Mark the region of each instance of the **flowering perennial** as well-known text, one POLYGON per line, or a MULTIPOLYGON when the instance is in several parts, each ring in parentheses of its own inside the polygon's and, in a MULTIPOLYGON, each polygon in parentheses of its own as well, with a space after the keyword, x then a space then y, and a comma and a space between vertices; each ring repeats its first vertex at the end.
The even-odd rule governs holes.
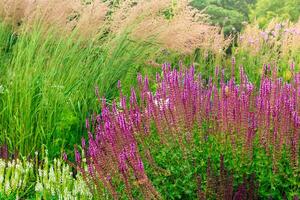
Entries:
POLYGON ((142 160, 151 162, 151 154, 143 158, 140 147, 147 148, 144 139, 157 132, 161 145, 178 144, 183 152, 187 152, 189 147, 195 145, 192 135, 197 134, 206 142, 208 136, 213 136, 225 144, 229 142, 234 152, 235 146, 242 145, 245 156, 250 159, 253 155, 253 145, 257 142, 260 147, 264 149, 272 159, 274 172, 276 172, 277 161, 282 156, 281 151, 286 151, 292 167, 296 169, 299 165, 300 106, 300 75, 291 69, 293 75, 290 84, 277 77, 276 69, 271 73, 269 68, 264 69, 260 87, 256 89, 250 82, 241 67, 238 81, 233 74, 229 82, 224 79, 224 70, 216 70, 216 75, 221 81, 205 80, 195 73, 194 67, 182 70, 172 70, 170 65, 165 64, 162 69, 162 75, 156 74, 156 92, 150 90, 148 77, 138 76, 139 88, 138 93, 132 88, 128 104, 120 89, 120 107, 114 101, 110 110, 105 100, 99 98, 101 105, 101 114, 93 116, 86 124, 89 136, 87 145, 83 138, 82 147, 85 153, 88 169, 84 171, 80 153, 75 148, 75 155, 77 166, 90 186, 94 183, 99 189, 101 184, 111 192, 112 196, 116 199, 120 198, 115 185, 122 182, 125 186, 127 196, 133 200, 133 192, 137 186, 140 192, 144 195, 145 199, 159 199, 160 197, 148 178, 142 160), (195 125, 198 129, 195 134, 195 125), (203 132, 201 127, 206 127, 203 132))

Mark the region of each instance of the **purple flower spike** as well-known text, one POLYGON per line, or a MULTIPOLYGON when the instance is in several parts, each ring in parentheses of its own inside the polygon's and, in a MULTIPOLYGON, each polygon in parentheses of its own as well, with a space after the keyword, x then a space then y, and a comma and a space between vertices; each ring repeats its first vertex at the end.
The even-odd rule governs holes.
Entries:
POLYGON ((141 86, 143 83, 142 84, 143 80, 142 76, 139 72, 137 76, 137 77, 139 85, 141 86))
POLYGON ((64 152, 63 155, 63 160, 66 161, 68 160, 67 154, 64 152))
POLYGON ((89 132, 90 130, 90 128, 89 119, 86 119, 86 127, 89 132))
POLYGON ((295 64, 296 63, 292 62, 290 67, 292 72, 293 71, 295 70, 295 64))
POLYGON ((119 168, 122 173, 125 173, 127 171, 126 160, 126 156, 124 152, 122 152, 121 154, 120 152, 119 159, 119 168))
POLYGON ((141 159, 139 159, 138 162, 138 168, 142 173, 144 170, 144 165, 141 159))
POLYGON ((81 157, 79 152, 77 148, 75 146, 75 159, 77 164, 80 164, 81 162, 81 157))
POLYGON ((82 148, 85 149, 86 147, 86 142, 84 138, 82 136, 81 144, 82 142, 82 148))
MULTIPOLYGON (((179 70, 173 69, 167 64, 163 64, 162 75, 156 74, 156 80, 151 79, 157 86, 155 92, 150 89, 148 78, 138 75, 138 91, 131 89, 130 99, 120 93, 120 108, 113 100, 113 105, 109 107, 103 97, 101 113, 93 116, 91 126, 87 119, 86 126, 88 130, 88 145, 82 138, 82 146, 85 155, 89 173, 94 181, 97 173, 105 185, 108 179, 112 179, 110 187, 106 188, 113 194, 117 193, 113 187, 115 182, 122 181, 125 185, 128 195, 130 192, 133 180, 143 180, 139 187, 145 187, 140 191, 149 191, 148 189, 153 187, 147 177, 142 159, 140 148, 147 147, 148 143, 141 143, 151 135, 153 130, 163 145, 173 144, 175 140, 183 150, 190 150, 186 147, 193 139, 194 127, 207 127, 207 131, 201 137, 204 143, 211 136, 218 134, 217 140, 221 142, 232 142, 232 148, 242 147, 246 156, 253 157, 253 148, 257 145, 267 151, 275 168, 281 151, 286 150, 293 166, 298 167, 300 116, 300 74, 295 72, 293 63, 291 68, 293 74, 288 84, 282 79, 278 79, 277 69, 268 65, 264 65, 260 86, 256 88, 249 80, 243 68, 240 68, 240 80, 235 80, 234 74, 236 61, 232 58, 232 77, 227 83, 224 69, 216 68, 215 75, 216 81, 211 77, 207 80, 196 74, 194 66, 188 69, 183 67, 179 70), (270 151, 270 146, 275 150, 270 151)), ((247 187, 240 186, 235 196, 230 195, 230 200, 233 196, 237 199, 242 198, 247 187)), ((77 166, 81 166, 82 159, 76 147, 75 156, 77 166)), ((208 175, 212 175, 210 167, 208 167, 208 175)), ((66 161, 67 159, 65 152, 63 156, 66 161)), ((146 160, 151 161, 149 155, 146 160)), ((120 81, 117 88, 121 87, 120 81)))

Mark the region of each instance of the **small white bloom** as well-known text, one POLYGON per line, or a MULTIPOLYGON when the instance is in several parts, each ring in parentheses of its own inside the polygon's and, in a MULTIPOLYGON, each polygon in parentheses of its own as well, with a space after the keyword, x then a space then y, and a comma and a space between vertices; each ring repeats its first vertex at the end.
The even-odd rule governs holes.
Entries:
POLYGON ((4 92, 4 86, 2 85, 0 85, 0 94, 3 94, 4 92))
POLYGON ((43 185, 39 182, 37 182, 35 186, 35 191, 38 192, 42 192, 43 190, 43 185))

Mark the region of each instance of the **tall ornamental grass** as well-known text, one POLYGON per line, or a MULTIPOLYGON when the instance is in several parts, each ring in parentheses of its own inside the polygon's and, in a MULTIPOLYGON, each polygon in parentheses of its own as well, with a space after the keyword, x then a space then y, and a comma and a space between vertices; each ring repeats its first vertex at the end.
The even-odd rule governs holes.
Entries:
POLYGON ((171 62, 181 59, 191 61, 197 60, 201 63, 209 62, 219 62, 231 40, 224 38, 219 28, 207 24, 203 15, 190 7, 188 1, 182 0, 175 3, 169 0, 160 2, 154 1, 134 4, 130 1, 115 2, 111 4, 98 1, 42 1, 10 1, 0 1, 0 65, 0 144, 7 144, 11 150, 18 149, 23 156, 32 153, 44 144, 49 148, 49 157, 59 155, 62 147, 72 146, 83 134, 83 120, 95 110, 96 101, 92 88, 98 84, 100 92, 109 100, 118 95, 116 88, 117 80, 121 79, 125 86, 126 91, 130 90, 129 86, 137 84, 134 78, 139 71, 150 73, 157 71, 156 67, 162 60, 171 62), (173 39, 180 34, 180 39, 173 39), (123 15, 127 12, 128 16, 123 15))
POLYGON ((0 144, 7 144, 11 150, 16 149, 23 155, 27 155, 39 149, 44 144, 50 148, 49 156, 60 155, 60 148, 74 144, 83 134, 83 125, 86 118, 95 107, 96 103, 92 88, 99 84, 101 92, 111 98, 117 95, 117 90, 113 89, 119 79, 131 80, 130 76, 134 75, 141 67, 146 59, 154 53, 151 45, 140 42, 133 42, 124 34, 117 37, 110 37, 103 41, 92 39, 88 41, 78 39, 76 35, 61 36, 53 29, 46 30, 39 22, 32 27, 23 27, 22 31, 14 32, 1 23, 1 41, 0 55, 1 59, 0 77, 0 144))

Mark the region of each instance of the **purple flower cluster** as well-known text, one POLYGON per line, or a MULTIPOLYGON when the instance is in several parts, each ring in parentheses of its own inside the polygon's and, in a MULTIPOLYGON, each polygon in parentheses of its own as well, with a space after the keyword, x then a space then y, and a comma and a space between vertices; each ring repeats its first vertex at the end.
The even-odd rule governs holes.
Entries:
MULTIPOLYGON (((184 139, 189 140, 188 136, 196 123, 200 128, 204 121, 211 125, 207 134, 218 134, 223 133, 231 139, 232 144, 241 143, 251 153, 252 146, 255 136, 259 137, 261 144, 266 148, 266 152, 273 148, 273 158, 277 159, 281 152, 282 148, 286 147, 290 153, 292 164, 298 167, 300 124, 300 102, 299 98, 300 94, 300 73, 296 74, 293 70, 293 79, 290 84, 283 82, 281 78, 277 78, 277 70, 274 68, 271 75, 270 67, 266 67, 264 74, 262 78, 260 87, 257 92, 254 87, 248 80, 242 68, 240 68, 240 79, 238 85, 233 75, 228 82, 224 82, 224 73, 222 70, 220 77, 220 87, 210 79, 206 85, 200 76, 196 76, 193 67, 184 71, 171 70, 169 65, 163 66, 163 77, 156 76, 159 81, 157 91, 153 95, 149 90, 141 91, 148 94, 145 103, 147 106, 146 112, 151 114, 151 119, 156 122, 157 130, 160 131, 162 136, 168 133, 174 134, 180 143, 184 139), (156 102, 163 102, 157 106, 156 102)), ((219 73, 218 69, 215 73, 219 73)))
MULTIPOLYGON (((224 80, 224 70, 216 70, 216 77, 220 77, 220 83, 211 79, 207 82, 195 73, 194 67, 182 70, 171 69, 171 65, 165 64, 162 69, 162 75, 156 74, 156 92, 150 90, 148 78, 138 75, 139 89, 138 93, 132 88, 128 104, 126 97, 120 92, 120 103, 113 102, 110 109, 105 100, 98 98, 101 103, 101 114, 93 116, 91 120, 86 122, 89 136, 87 144, 83 138, 82 145, 89 171, 82 169, 81 156, 76 148, 75 152, 77 165, 86 178, 100 185, 100 180, 116 200, 118 196, 112 180, 121 181, 125 184, 127 195, 132 198, 132 186, 138 186, 146 198, 159 198, 158 194, 147 177, 138 144, 144 146, 142 137, 148 137, 151 133, 153 123, 161 141, 163 144, 178 143, 185 151, 185 146, 192 143, 192 135, 196 126, 200 127, 205 123, 210 125, 204 135, 222 135, 225 142, 228 138, 232 145, 243 144, 246 153, 251 154, 255 137, 259 138, 261 146, 273 155, 275 163, 284 147, 289 153, 292 166, 298 167, 300 124, 300 74, 293 73, 292 83, 286 83, 276 77, 276 70, 270 75, 269 68, 265 68, 259 89, 255 91, 255 86, 250 83, 241 67, 238 84, 233 75, 229 81, 224 80)), ((119 82, 117 87, 122 88, 119 82)), ((199 130, 199 134, 204 134, 199 130)))
POLYGON ((92 182, 100 191, 100 184, 102 183, 110 192, 114 199, 118 199, 119 195, 112 180, 116 180, 121 181, 125 184, 127 196, 133 200, 132 189, 133 185, 137 185, 141 190, 145 198, 158 198, 158 194, 155 190, 148 178, 145 172, 144 165, 138 150, 138 145, 134 135, 136 132, 140 132, 141 128, 141 113, 138 108, 136 96, 133 89, 130 99, 130 108, 126 108, 126 98, 121 94, 120 103, 120 107, 118 107, 115 101, 110 109, 108 106, 105 99, 101 99, 101 107, 102 111, 100 115, 96 115, 92 117, 91 121, 87 120, 86 125, 88 132, 88 145, 86 145, 85 139, 82 139, 82 146, 85 156, 88 169, 86 172, 82 166, 81 156, 76 147, 75 150, 75 158, 77 166, 91 186, 92 182))
POLYGON ((7 160, 9 156, 8 148, 6 144, 2 145, 0 147, 0 158, 3 159, 7 160))
POLYGON ((172 70, 168 64, 163 67, 163 73, 162 78, 157 74, 157 89, 154 95, 148 90, 142 89, 141 94, 144 101, 145 109, 144 113, 147 113, 147 117, 154 121, 163 141, 169 138, 165 134, 172 134, 172 139, 176 138, 181 145, 184 141, 189 141, 190 135, 195 125, 202 126, 203 122, 210 124, 207 134, 222 134, 230 138, 233 145, 238 143, 244 145, 246 150, 251 154, 253 144, 255 137, 259 138, 262 146, 268 151, 272 150, 273 158, 277 159, 282 149, 285 148, 289 151, 291 161, 293 166, 298 166, 300 123, 300 73, 296 74, 292 66, 293 78, 290 83, 283 82, 282 78, 277 78, 277 72, 276 68, 270 73, 270 67, 265 67, 259 89, 256 91, 254 85, 249 82, 247 77, 242 68, 240 68, 239 83, 238 85, 233 75, 229 81, 225 82, 224 77, 224 70, 219 74, 219 70, 216 70, 216 77, 220 76, 220 83, 214 83, 210 79, 206 85, 199 75, 197 76, 193 67, 183 71, 172 70))

